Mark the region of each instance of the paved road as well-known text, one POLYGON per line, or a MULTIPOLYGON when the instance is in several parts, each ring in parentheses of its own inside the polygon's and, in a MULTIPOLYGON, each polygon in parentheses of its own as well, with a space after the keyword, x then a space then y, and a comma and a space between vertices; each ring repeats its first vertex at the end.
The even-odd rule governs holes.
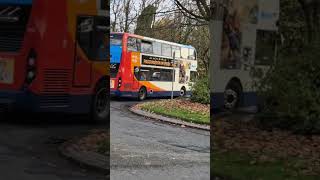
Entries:
POLYGON ((76 164, 67 160, 60 156, 57 148, 64 140, 72 137, 86 134, 89 130, 101 127, 106 125, 95 126, 82 119, 75 117, 54 117, 51 115, 42 115, 36 118, 32 121, 25 121, 9 119, 4 119, 3 115, 0 114, 0 165, 1 179, 6 180, 106 180, 107 176, 104 174, 88 170, 80 167, 76 164))
POLYGON ((111 102, 111 180, 188 180, 210 180, 209 176, 210 170, 209 166, 210 148, 210 136, 209 132, 205 131, 179 127, 161 123, 135 115, 128 111, 128 106, 137 102, 132 101, 119 100, 111 102))

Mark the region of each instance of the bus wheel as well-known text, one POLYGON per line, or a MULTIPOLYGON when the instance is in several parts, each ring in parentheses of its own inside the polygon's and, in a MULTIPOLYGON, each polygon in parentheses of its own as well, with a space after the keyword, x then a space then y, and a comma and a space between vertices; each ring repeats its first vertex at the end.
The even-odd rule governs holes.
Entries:
POLYGON ((142 101, 146 99, 147 95, 147 91, 145 87, 142 87, 139 89, 138 98, 141 102, 142 101))
POLYGON ((92 116, 94 121, 101 123, 99 122, 107 123, 110 117, 109 118, 110 112, 110 106, 109 91, 108 91, 106 83, 101 83, 97 88, 93 99, 92 116))
POLYGON ((182 97, 186 96, 186 91, 185 87, 182 87, 180 91, 180 97, 182 97))
POLYGON ((239 105, 241 92, 241 86, 237 83, 231 82, 227 87, 224 93, 224 105, 227 110, 234 110, 239 105))

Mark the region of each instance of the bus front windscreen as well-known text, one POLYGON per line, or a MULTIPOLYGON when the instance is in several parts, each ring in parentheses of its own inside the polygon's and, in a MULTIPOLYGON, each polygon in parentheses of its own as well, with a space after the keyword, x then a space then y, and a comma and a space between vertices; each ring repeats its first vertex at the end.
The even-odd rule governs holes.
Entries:
POLYGON ((27 5, 27 1, 21 1, 22 4, 14 4, 15 1, 11 1, 11 4, 7 4, 4 0, 0 0, 0 52, 16 52, 20 50, 25 33, 31 12, 31 3, 27 5))
POLYGON ((117 75, 120 64, 122 52, 122 41, 123 35, 121 34, 111 34, 110 37, 110 53, 111 57, 110 64, 110 74, 111 78, 115 78, 117 75))

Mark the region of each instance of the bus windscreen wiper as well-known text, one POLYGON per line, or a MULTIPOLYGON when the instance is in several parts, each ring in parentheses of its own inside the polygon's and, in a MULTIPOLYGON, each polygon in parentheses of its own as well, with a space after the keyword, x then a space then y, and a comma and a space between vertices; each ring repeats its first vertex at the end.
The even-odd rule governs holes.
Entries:
POLYGON ((10 7, 8 7, 0 11, 0 21, 3 22, 15 22, 19 21, 19 16, 16 15, 17 12, 21 10, 21 8, 19 7, 14 7, 16 8, 10 7))

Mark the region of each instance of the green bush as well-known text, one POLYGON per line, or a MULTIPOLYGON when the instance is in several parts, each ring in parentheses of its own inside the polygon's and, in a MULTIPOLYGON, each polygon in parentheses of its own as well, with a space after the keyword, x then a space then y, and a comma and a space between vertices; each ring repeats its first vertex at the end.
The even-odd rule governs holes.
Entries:
POLYGON ((98 153, 99 153, 103 154, 108 155, 110 151, 110 144, 108 140, 103 140, 105 141, 100 141, 102 142, 98 143, 98 151, 97 149, 98 153))
POLYGON ((262 81, 259 92, 264 99, 264 104, 260 120, 263 127, 276 127, 288 129, 300 133, 320 133, 320 58, 319 45, 312 45, 314 46, 305 47, 303 52, 298 52, 294 54, 283 53, 267 75, 262 81))
POLYGON ((205 104, 209 104, 210 102, 210 93, 209 86, 208 77, 200 77, 202 78, 198 78, 194 84, 192 85, 191 90, 192 92, 191 101, 200 103, 205 104))

